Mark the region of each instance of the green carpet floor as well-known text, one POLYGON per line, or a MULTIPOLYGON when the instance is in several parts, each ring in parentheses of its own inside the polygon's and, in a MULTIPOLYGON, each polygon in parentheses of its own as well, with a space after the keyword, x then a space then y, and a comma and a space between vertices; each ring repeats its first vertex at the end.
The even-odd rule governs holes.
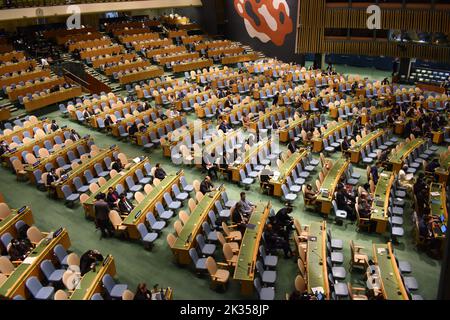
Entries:
MULTIPOLYGON (((156 242, 152 251, 146 251, 140 243, 114 239, 100 239, 100 233, 95 231, 94 223, 85 219, 82 207, 79 205, 72 209, 65 207, 63 201, 58 201, 47 198, 46 194, 39 191, 33 185, 17 182, 13 174, 2 167, 0 177, 0 189, 10 206, 16 208, 25 205, 31 206, 37 227, 44 231, 54 230, 61 226, 67 228, 72 242, 71 250, 79 254, 89 249, 97 249, 105 255, 112 254, 115 258, 119 281, 128 284, 133 292, 139 282, 145 282, 150 286, 157 284, 174 288, 174 299, 243 299, 239 292, 240 288, 239 283, 231 281, 227 291, 221 294, 210 289, 208 277, 197 277, 191 267, 181 268, 173 263, 173 257, 165 240, 168 232, 173 232, 174 218, 156 242)), ((404 218, 405 235, 395 247, 395 253, 399 260, 407 260, 412 264, 414 277, 418 280, 420 288, 418 293, 428 300, 436 298, 440 269, 440 262, 430 258, 424 253, 417 251, 412 239, 411 206, 408 202, 405 212, 404 218)), ((350 257, 349 241, 353 240, 359 245, 365 247, 365 252, 372 257, 372 243, 385 243, 389 240, 387 235, 366 234, 357 232, 354 224, 347 222, 342 226, 335 225, 331 217, 327 222, 335 238, 344 239, 344 266, 348 269, 350 257)), ((56 119, 60 125, 67 125, 75 129, 82 135, 90 134, 98 146, 104 148, 116 143, 129 158, 146 154, 140 147, 127 143, 120 142, 115 138, 93 130, 61 117, 59 111, 47 113, 48 118, 56 119)), ((295 277, 297 273, 297 264, 293 259, 285 260, 281 257, 277 268, 276 299, 284 299, 285 293, 293 290, 295 277)), ((295 205, 293 216, 305 224, 322 220, 320 214, 303 210, 303 201, 300 196, 295 205)), ((337 71, 382 79, 388 74, 376 70, 341 66, 337 66, 337 71)), ((248 193, 248 197, 252 202, 265 201, 272 201, 275 211, 284 205, 279 199, 260 194, 258 185, 254 184, 248 193)), ((181 168, 170 163, 170 159, 162 157, 162 151, 158 149, 147 154, 153 164, 159 162, 168 173, 176 171, 181 168)), ((183 167, 188 182, 202 178, 201 172, 197 169, 183 167)), ((231 199, 238 199, 241 188, 234 184, 225 182, 226 189, 231 199)), ((363 274, 348 271, 346 281, 362 285, 363 274)), ((216 260, 222 260, 221 248, 216 251, 216 260)), ((362 174, 361 183, 365 182, 365 170, 355 169, 362 174)), ((340 156, 337 152, 333 158, 340 156)), ((191 114, 188 120, 194 119, 191 114)), ((315 181, 314 177, 308 181, 315 181)))

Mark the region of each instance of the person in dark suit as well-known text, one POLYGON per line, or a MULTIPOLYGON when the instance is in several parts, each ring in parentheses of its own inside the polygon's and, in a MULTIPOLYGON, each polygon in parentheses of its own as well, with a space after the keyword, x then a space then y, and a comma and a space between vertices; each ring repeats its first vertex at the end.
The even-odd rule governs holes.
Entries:
POLYGON ((277 212, 275 216, 276 223, 280 225, 281 226, 285 227, 289 230, 290 229, 292 229, 293 223, 293 218, 289 215, 292 213, 293 209, 292 207, 284 207, 277 212))
POLYGON ((278 249, 282 249, 284 253, 284 255, 286 259, 290 258, 293 254, 292 250, 289 245, 289 242, 284 239, 285 238, 279 237, 273 229, 272 224, 271 225, 270 223, 266 225, 266 228, 264 232, 264 238, 266 245, 268 251, 272 252, 277 250, 278 249))
POLYGON ((121 214, 129 214, 134 208, 133 204, 128 201, 125 193, 121 193, 119 197, 118 208, 121 214))
POLYGON ((339 210, 343 210, 347 212, 348 217, 354 221, 355 217, 354 211, 350 205, 351 203, 347 197, 346 193, 343 186, 340 183, 338 189, 336 196, 336 203, 339 210))
POLYGON ((80 258, 80 268, 81 276, 82 276, 90 271, 94 269, 97 262, 102 262, 104 259, 100 252, 96 250, 87 250, 80 258))
POLYGON ((56 198, 57 196, 56 188, 53 184, 57 181, 58 181, 58 177, 54 168, 52 168, 48 174, 47 177, 46 181, 46 185, 52 197, 56 198))
POLYGON ((219 129, 223 131, 225 133, 229 130, 233 129, 232 128, 224 118, 219 126, 219 129))
POLYGON ((296 146, 295 140, 293 137, 288 145, 288 150, 293 153, 295 153, 297 149, 297 144, 296 146))
POLYGON ((147 287, 145 283, 140 283, 137 288, 134 298, 134 300, 147 301, 152 299, 152 295, 151 291, 147 289, 147 287))
POLYGON ((348 141, 347 135, 346 137, 345 135, 341 144, 342 151, 344 152, 348 151, 348 150, 350 147, 350 143, 348 141))
POLYGON ((201 183, 200 186, 200 192, 204 195, 209 192, 213 191, 214 186, 211 182, 211 178, 208 176, 207 175, 201 183))
POLYGON ((124 169, 123 163, 122 165, 120 158, 116 159, 116 161, 113 161, 111 165, 111 170, 117 170, 115 171, 119 172, 124 169))
POLYGON ((81 139, 80 135, 73 129, 71 130, 70 139, 73 141, 77 141, 81 139))
POLYGON ((370 170, 371 174, 373 180, 375 185, 376 185, 379 179, 379 170, 378 172, 380 165, 381 167, 381 162, 377 162, 376 165, 371 166, 370 170))
POLYGON ((238 202, 232 212, 232 216, 231 218, 234 225, 236 225, 237 230, 239 230, 242 234, 245 232, 247 223, 248 223, 248 218, 241 213, 244 211, 242 207, 242 203, 238 202))
POLYGON ((56 120, 52 120, 51 125, 51 127, 50 127, 52 131, 55 131, 59 129, 59 127, 56 122, 56 120))
POLYGON ((155 178, 162 180, 167 176, 167 174, 161 167, 159 163, 158 162, 155 166, 156 169, 155 170, 154 174, 155 178))
POLYGON ((119 199, 119 195, 116 190, 115 191, 113 187, 109 187, 107 195, 106 200, 108 204, 111 209, 116 208, 117 208, 119 199))
POLYGON ((306 118, 303 125, 303 129, 307 132, 312 132, 314 129, 314 123, 312 119, 311 119, 309 114, 307 114, 306 118))
POLYGON ((108 237, 113 234, 114 231, 110 223, 109 219, 109 215, 110 209, 108 204, 105 200, 106 197, 104 193, 99 193, 96 197, 96 201, 94 202, 95 222, 96 226, 101 232, 101 237, 108 237))

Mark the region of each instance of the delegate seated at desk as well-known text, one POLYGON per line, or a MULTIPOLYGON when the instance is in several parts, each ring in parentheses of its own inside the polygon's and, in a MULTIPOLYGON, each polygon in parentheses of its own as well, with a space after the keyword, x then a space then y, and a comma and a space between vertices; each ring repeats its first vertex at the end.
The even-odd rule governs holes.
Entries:
POLYGON ((313 191, 313 187, 309 184, 306 185, 305 194, 305 199, 306 199, 312 204, 316 204, 316 201, 319 194, 319 191, 313 191))
POLYGON ((249 218, 254 211, 256 207, 256 206, 246 199, 246 194, 245 192, 241 192, 240 195, 240 201, 237 203, 240 203, 240 207, 239 207, 241 211, 240 213, 245 217, 249 218))
POLYGON ((123 193, 119 195, 118 208, 121 214, 127 215, 132 212, 133 208, 134 210, 134 205, 126 198, 126 194, 124 193, 123 193))
POLYGON ((80 268, 81 276, 82 276, 90 271, 94 269, 97 262, 102 262, 104 259, 100 252, 96 250, 87 250, 80 258, 80 268))
POLYGON ((167 175, 167 173, 161 167, 160 163, 157 163, 155 166, 156 170, 155 168, 154 177, 161 180, 163 180, 167 175))
POLYGON ((207 171, 209 176, 218 179, 217 168, 215 163, 214 162, 215 158, 215 154, 214 151, 211 155, 207 154, 205 154, 202 158, 202 167, 207 171))
POLYGON ((208 176, 207 175, 201 183, 200 186, 200 191, 203 195, 207 195, 206 194, 213 191, 214 190, 214 186, 211 182, 211 178, 208 176))
POLYGON ((289 245, 289 243, 285 238, 280 236, 275 232, 271 223, 270 223, 266 225, 266 228, 264 232, 264 237, 266 245, 267 251, 272 252, 270 253, 275 252, 279 249, 283 249, 285 259, 289 259, 293 254, 292 250, 289 245))
POLYGON ((109 187, 106 200, 110 209, 116 208, 118 207, 119 195, 117 191, 112 187, 109 187))
POLYGON ((225 133, 227 133, 227 131, 232 130, 232 128, 230 124, 228 124, 227 120, 223 119, 220 125, 219 126, 219 130, 221 130, 225 133))

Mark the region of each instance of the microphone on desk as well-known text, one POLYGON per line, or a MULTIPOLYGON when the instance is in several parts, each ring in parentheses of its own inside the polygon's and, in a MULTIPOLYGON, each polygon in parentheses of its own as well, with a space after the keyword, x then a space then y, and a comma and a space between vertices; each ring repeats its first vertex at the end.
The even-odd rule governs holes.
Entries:
POLYGON ((192 231, 188 236, 186 241, 185 244, 186 244, 190 243, 192 234, 192 231))

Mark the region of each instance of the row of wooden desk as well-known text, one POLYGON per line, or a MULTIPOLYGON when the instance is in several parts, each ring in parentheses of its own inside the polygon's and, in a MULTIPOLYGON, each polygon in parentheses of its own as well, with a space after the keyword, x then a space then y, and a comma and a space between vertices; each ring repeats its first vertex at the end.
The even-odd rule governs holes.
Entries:
POLYGON ((82 87, 72 87, 68 89, 61 89, 60 91, 47 94, 43 96, 40 96, 31 100, 27 101, 26 102, 24 98, 24 106, 27 111, 32 111, 46 107, 56 103, 72 99, 78 97, 82 95, 82 87))
POLYGON ((247 296, 251 295, 253 291, 255 275, 256 273, 255 267, 258 256, 259 248, 266 223, 272 206, 271 203, 260 202, 257 205, 249 220, 248 224, 256 226, 253 228, 246 228, 246 229, 242 238, 238 257, 233 276, 233 279, 240 282, 241 286, 241 293, 247 296))
POLYGON ((22 61, 15 63, 8 64, 6 65, 0 66, 0 75, 3 75, 7 73, 11 73, 26 70, 30 67, 34 69, 37 65, 36 61, 34 60, 24 60, 26 61, 22 61))
POLYGON ((80 54, 80 58, 82 59, 93 58, 91 57, 102 56, 107 54, 111 55, 114 54, 118 54, 122 52, 123 52, 124 48, 122 45, 114 45, 104 48, 95 49, 88 51, 81 51, 80 54))
POLYGON ((385 134, 385 130, 379 129, 374 131, 373 131, 368 134, 355 143, 349 150, 351 162, 356 164, 360 162, 361 158, 361 151, 363 150, 374 141, 385 134))
POLYGON ((241 62, 253 61, 259 58, 258 57, 255 53, 250 53, 248 54, 243 54, 230 56, 226 56, 221 59, 221 64, 223 65, 230 64, 243 63, 241 62))
POLYGON ((270 146, 271 140, 268 140, 264 141, 260 141, 256 144, 252 145, 248 151, 245 151, 244 155, 240 161, 236 163, 236 162, 232 164, 230 169, 232 174, 231 177, 232 177, 232 181, 237 182, 241 181, 240 180, 240 170, 244 170, 245 172, 245 165, 247 164, 251 164, 251 160, 254 158, 258 159, 258 153, 264 149, 264 147, 269 148, 270 148, 270 146))
POLYGON ((146 32, 148 33, 143 33, 127 35, 123 35, 119 37, 120 42, 123 43, 128 43, 136 41, 143 41, 148 40, 159 39, 159 34, 157 33, 152 33, 146 32))
POLYGON ((175 259, 179 264, 186 265, 191 264, 191 259, 189 254, 189 250, 197 245, 196 237, 202 230, 202 223, 207 220, 209 211, 214 209, 215 202, 219 200, 224 189, 220 188, 205 195, 195 208, 191 213, 188 220, 184 225, 182 230, 177 239, 172 249, 175 259))
POLYGON ((371 211, 370 220, 374 222, 376 226, 376 233, 382 234, 386 232, 388 224, 389 216, 388 210, 389 210, 390 193, 393 185, 394 179, 394 174, 389 171, 385 171, 380 174, 375 190, 373 197, 374 199, 372 203, 371 211))
POLYGON ((272 187, 272 191, 274 196, 281 197, 283 193, 282 192, 282 185, 286 182, 286 178, 292 173, 292 171, 296 169, 297 164, 301 162, 303 158, 307 157, 308 153, 306 150, 303 150, 298 152, 293 153, 278 169, 279 174, 278 179, 272 178, 269 182, 272 187))
POLYGON ((109 76, 114 74, 115 73, 131 69, 141 68, 150 67, 150 62, 145 60, 140 60, 142 61, 134 61, 127 63, 120 64, 105 68, 104 73, 109 76))
POLYGON ((41 262, 47 259, 56 262, 56 258, 53 251, 56 245, 60 244, 67 250, 71 245, 69 236, 66 229, 61 229, 58 235, 52 238, 47 237, 41 240, 24 261, 22 261, 19 265, 2 285, 0 288, 0 297, 11 298, 17 295, 21 295, 23 297, 27 297, 28 293, 25 286, 26 280, 31 277, 35 276, 42 279, 40 267, 41 262))
POLYGON ((16 76, 8 77, 2 77, 0 80, 0 87, 3 88, 3 86, 8 86, 12 84, 17 84, 22 81, 25 82, 29 80, 32 80, 44 77, 49 77, 51 76, 51 72, 48 68, 44 70, 36 70, 29 72, 24 72, 21 74, 16 76))
POLYGON ((123 60, 131 60, 135 58, 137 56, 133 53, 128 53, 124 54, 120 54, 112 56, 99 58, 95 59, 96 60, 92 59, 92 65, 94 68, 98 68, 102 65, 105 65, 109 63, 117 63, 123 60))
POLYGON ((76 50, 76 49, 81 50, 89 48, 93 48, 108 45, 112 43, 111 39, 107 38, 99 38, 101 39, 96 39, 92 40, 82 41, 70 44, 68 48, 69 52, 72 52, 76 50))
POLYGON ((33 164, 28 164, 24 166, 24 168, 28 175, 29 179, 32 183, 37 184, 34 174, 35 170, 41 170, 42 173, 46 171, 45 167, 47 163, 51 163, 55 168, 59 167, 57 163, 57 157, 63 157, 66 163, 70 163, 67 157, 67 153, 70 151, 76 152, 78 147, 81 146, 88 147, 89 142, 92 142, 92 139, 88 136, 72 143, 66 145, 56 152, 51 153, 48 157, 43 159, 39 158, 37 163, 33 164))
POLYGON ((119 148, 116 146, 108 149, 102 150, 96 155, 93 157, 91 157, 83 163, 83 162, 77 167, 69 171, 66 178, 56 182, 53 185, 56 189, 57 194, 59 199, 65 199, 64 194, 61 188, 65 185, 69 186, 73 191, 74 189, 73 180, 77 177, 82 178, 85 171, 93 169, 96 163, 103 163, 105 158, 108 157, 112 158, 114 153, 119 151, 119 148))
POLYGON ((125 74, 119 77, 119 81, 122 85, 147 79, 158 77, 164 75, 164 70, 161 68, 154 66, 152 66, 140 71, 125 74))
POLYGON ((146 57, 149 58, 153 58, 154 56, 168 54, 172 54, 184 52, 187 52, 186 47, 182 46, 171 45, 169 46, 164 48, 160 48, 146 51, 146 57))
POLYGON ((352 123, 345 121, 340 121, 342 122, 338 122, 334 125, 328 126, 328 128, 322 133, 320 137, 315 137, 312 139, 313 145, 313 151, 316 152, 321 152, 323 149, 323 139, 326 139, 337 132, 339 132, 340 133, 342 128, 345 128, 347 135, 347 127, 352 125, 350 124, 352 123))
POLYGON ((89 218, 95 218, 94 204, 96 200, 96 196, 101 193, 107 194, 109 188, 116 188, 120 184, 124 185, 126 178, 130 176, 132 177, 138 169, 143 170, 146 163, 148 163, 149 158, 145 158, 139 162, 134 164, 129 168, 121 171, 114 177, 110 179, 95 192, 90 194, 88 199, 83 203, 83 207, 85 212, 85 216, 89 218))
POLYGON ((165 134, 166 134, 170 133, 166 131, 166 125, 168 125, 172 128, 174 128, 174 122, 177 121, 181 122, 182 118, 181 116, 177 116, 175 117, 171 117, 155 123, 150 123, 148 127, 145 131, 146 132, 137 132, 135 135, 137 144, 142 146, 144 145, 143 136, 148 137, 151 132, 155 133, 155 135, 157 135, 158 129, 161 128, 165 134))
POLYGON ((404 162, 407 158, 414 150, 418 148, 423 144, 425 143, 425 140, 421 139, 422 138, 418 138, 406 143, 398 150, 393 154, 389 156, 388 160, 392 165, 392 170, 394 173, 398 173, 403 166, 404 162))
POLYGON ((59 136, 63 141, 65 140, 64 136, 64 132, 70 129, 64 128, 51 133, 46 135, 39 139, 34 139, 28 143, 21 145, 14 149, 2 155, 3 160, 10 166, 11 164, 11 158, 16 157, 21 161, 25 163, 25 159, 22 159, 22 153, 25 151, 33 154, 33 147, 35 146, 44 147, 44 142, 47 140, 53 141, 56 136, 59 136))
POLYGON ((319 196, 317 198, 317 202, 321 204, 321 213, 328 215, 331 211, 332 205, 332 201, 334 197, 334 193, 341 178, 344 174, 351 162, 341 157, 335 161, 332 167, 328 172, 322 183, 319 196))
POLYGON ((178 73, 182 72, 187 71, 209 67, 213 65, 213 61, 210 59, 202 59, 194 61, 181 63, 173 65, 172 69, 174 73, 178 73))
POLYGON ((0 221, 0 236, 4 235, 4 234, 8 233, 14 238, 18 238, 18 232, 15 226, 16 223, 21 220, 30 226, 34 224, 34 220, 32 212, 30 207, 25 206, 19 209, 12 209, 10 215, 0 221))
POLYGON ((0 54, 0 61, 3 62, 7 62, 12 61, 13 58, 15 58, 18 60, 20 60, 24 58, 24 54, 23 51, 11 51, 13 52, 9 52, 2 54, 0 54))
POLYGON ((50 124, 50 120, 48 119, 44 119, 46 120, 38 120, 40 121, 34 123, 30 122, 30 123, 21 127, 17 130, 13 130, 10 134, 6 134, 2 136, 0 136, 0 140, 4 141, 9 144, 12 142, 12 137, 17 136, 21 141, 25 137, 24 134, 27 131, 32 138, 34 135, 34 128, 43 129, 44 127, 45 126, 50 124))
POLYGON ((28 94, 33 94, 37 91, 39 92, 44 90, 53 88, 53 87, 58 85, 62 85, 66 82, 64 77, 55 77, 48 80, 43 80, 45 81, 35 83, 31 85, 25 86, 20 87, 22 88, 17 88, 8 92, 8 98, 12 101, 13 101, 17 100, 20 96, 24 97, 28 94))
POLYGON ((159 65, 164 65, 168 63, 182 61, 190 59, 195 59, 199 58, 199 53, 197 52, 188 52, 184 53, 177 53, 166 56, 159 57, 157 61, 159 65))
MULTIPOLYGON (((123 221, 122 223, 126 228, 126 232, 130 239, 140 239, 141 237, 137 227, 140 223, 144 223, 146 220, 146 215, 150 212, 154 212, 157 202, 163 202, 163 197, 164 193, 172 191, 172 186, 180 183, 180 178, 185 174, 182 170, 175 174, 167 175, 157 186, 153 186, 152 191, 146 195, 141 203, 139 203, 123 221)), ((194 216, 191 212, 190 219, 194 216)), ((189 257, 188 252, 186 252, 188 259, 189 257)), ((187 224, 185 224, 186 229, 187 224)))

